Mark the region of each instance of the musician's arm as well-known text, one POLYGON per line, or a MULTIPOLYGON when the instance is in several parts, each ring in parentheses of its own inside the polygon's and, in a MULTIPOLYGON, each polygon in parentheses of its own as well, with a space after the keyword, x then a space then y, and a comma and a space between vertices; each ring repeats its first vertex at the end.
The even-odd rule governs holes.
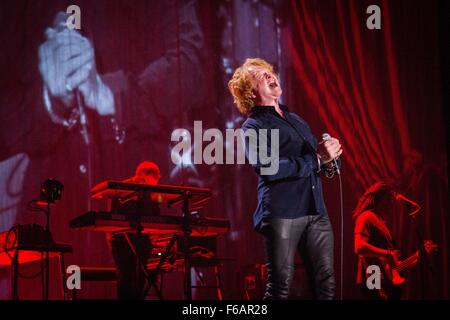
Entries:
POLYGON ((394 257, 398 251, 384 248, 382 248, 372 245, 369 241, 370 237, 373 232, 374 227, 371 221, 371 215, 367 212, 359 215, 355 222, 354 235, 354 250, 357 255, 361 255, 365 257, 370 257, 381 258, 394 257))
POLYGON ((365 257, 374 257, 378 258, 383 257, 393 256, 396 254, 396 250, 386 249, 380 248, 368 243, 367 238, 366 236, 358 233, 359 234, 355 234, 355 241, 354 245, 355 249, 355 253, 358 255, 361 255, 365 257))

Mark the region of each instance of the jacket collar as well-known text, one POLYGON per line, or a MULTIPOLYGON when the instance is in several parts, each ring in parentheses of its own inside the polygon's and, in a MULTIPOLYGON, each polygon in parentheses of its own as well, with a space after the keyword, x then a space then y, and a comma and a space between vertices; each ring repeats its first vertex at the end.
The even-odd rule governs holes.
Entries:
MULTIPOLYGON (((250 114, 270 112, 276 112, 275 107, 273 106, 255 105, 251 110, 250 114)), ((280 104, 280 109, 284 112, 289 112, 289 110, 287 106, 282 104, 280 104)))

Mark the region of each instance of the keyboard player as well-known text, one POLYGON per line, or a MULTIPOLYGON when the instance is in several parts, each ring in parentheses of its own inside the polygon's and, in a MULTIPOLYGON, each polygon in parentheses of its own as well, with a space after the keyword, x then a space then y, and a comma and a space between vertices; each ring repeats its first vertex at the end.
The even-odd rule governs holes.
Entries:
MULTIPOLYGON (((146 278, 138 259, 132 250, 128 242, 129 239, 141 261, 146 264, 151 252, 151 242, 148 234, 127 232, 126 234, 122 233, 112 234, 107 235, 110 245, 114 261, 117 271, 117 290, 119 299, 144 299, 144 290, 146 278)), ((159 215, 160 212, 158 204, 152 201, 149 196, 145 197, 127 199, 122 202, 116 199, 112 200, 110 207, 111 211, 128 214, 143 215, 159 215)), ((157 184, 160 178, 160 172, 159 168, 155 163, 148 161, 144 161, 138 165, 135 175, 123 182, 150 184, 157 184)))

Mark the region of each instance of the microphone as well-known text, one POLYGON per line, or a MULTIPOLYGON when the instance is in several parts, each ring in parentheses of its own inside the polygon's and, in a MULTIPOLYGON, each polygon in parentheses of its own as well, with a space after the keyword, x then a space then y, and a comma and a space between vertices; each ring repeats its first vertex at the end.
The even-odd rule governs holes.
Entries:
POLYGON ((411 200, 403 195, 399 193, 396 193, 395 198, 397 200, 402 200, 416 207, 416 209, 410 213, 409 212, 409 216, 413 217, 414 218, 421 209, 421 206, 417 203, 411 200))
MULTIPOLYGON (((323 133, 322 136, 322 140, 325 141, 326 141, 331 139, 331 135, 328 133, 323 133)), ((333 162, 336 167, 336 172, 337 172, 339 176, 340 174, 340 170, 337 162, 336 159, 333 159, 333 162)))
MULTIPOLYGON (((90 139, 88 128, 88 120, 83 101, 79 88, 73 88, 66 82, 65 86, 68 94, 73 93, 76 99, 76 106, 78 114, 78 119, 80 123, 81 127, 80 132, 83 138, 85 145, 90 145, 91 140, 90 139)), ((56 33, 63 32, 68 29, 67 25, 67 21, 70 15, 67 13, 61 11, 57 13, 53 22, 53 27, 46 30, 45 34, 48 39, 54 36, 56 33)))
POLYGON ((53 22, 53 25, 45 30, 45 35, 47 39, 49 39, 53 37, 56 33, 62 32, 67 29, 66 22, 70 15, 68 13, 60 11, 56 15, 53 22))

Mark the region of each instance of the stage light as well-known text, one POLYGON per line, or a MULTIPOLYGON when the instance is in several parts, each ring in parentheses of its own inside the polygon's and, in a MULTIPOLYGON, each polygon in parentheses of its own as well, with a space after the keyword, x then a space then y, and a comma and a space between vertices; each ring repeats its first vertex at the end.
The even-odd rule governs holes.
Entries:
POLYGON ((40 191, 40 201, 42 202, 51 203, 55 203, 55 201, 60 200, 62 195, 63 188, 63 184, 60 182, 54 179, 47 179, 42 183, 40 191))

